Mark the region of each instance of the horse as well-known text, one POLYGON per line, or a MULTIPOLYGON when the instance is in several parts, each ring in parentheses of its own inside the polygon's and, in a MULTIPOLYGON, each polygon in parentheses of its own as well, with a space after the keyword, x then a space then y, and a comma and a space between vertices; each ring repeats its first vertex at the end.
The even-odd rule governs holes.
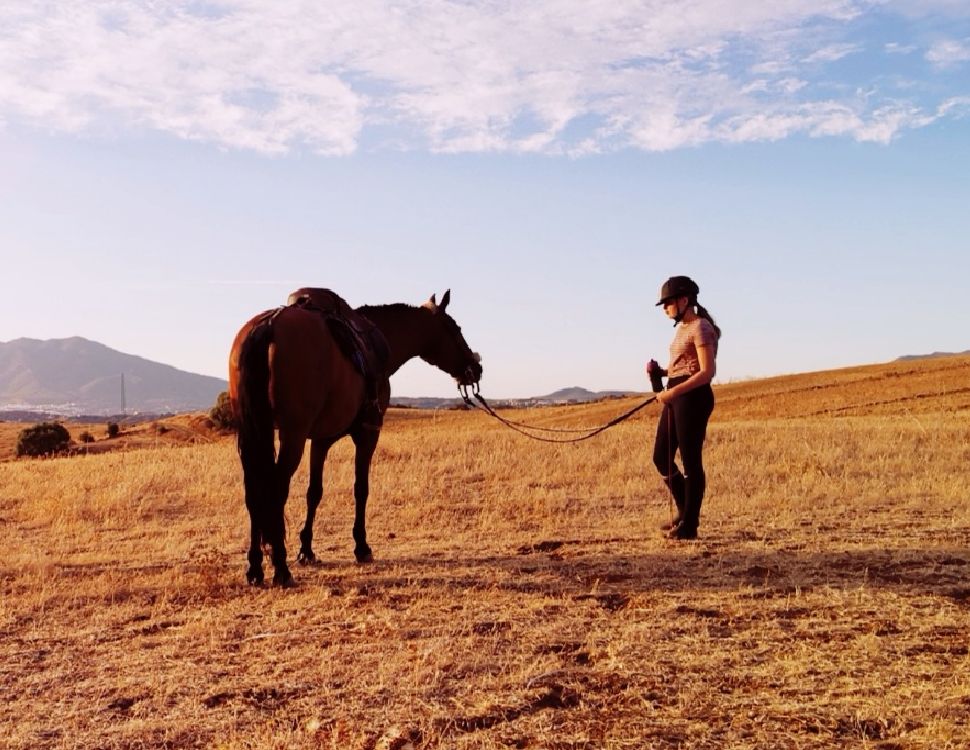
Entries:
POLYGON ((450 301, 450 289, 437 304, 434 294, 420 307, 402 303, 351 308, 329 290, 302 289, 291 294, 287 305, 252 317, 236 334, 229 356, 229 396, 237 428, 237 446, 243 472, 245 502, 250 518, 250 544, 246 577, 251 585, 263 585, 262 542, 271 546, 275 586, 290 586, 295 583, 287 565, 284 511, 292 476, 301 462, 307 439, 311 442, 306 522, 300 534, 301 546, 298 561, 305 564, 317 561, 312 549, 312 528, 316 510, 323 495, 323 466, 332 444, 349 434, 355 445, 355 514, 353 532, 355 559, 362 564, 373 561, 373 553, 367 543, 365 521, 370 466, 390 398, 389 377, 415 355, 452 376, 460 386, 477 385, 482 375, 481 357, 471 350, 455 320, 445 311, 450 301), (337 333, 354 328, 356 333, 367 328, 386 347, 370 366, 381 371, 368 373, 361 365, 360 351, 350 351, 337 333), (322 293, 334 309, 322 312, 312 293, 322 293), (274 440, 274 428, 278 431, 278 452, 274 440))

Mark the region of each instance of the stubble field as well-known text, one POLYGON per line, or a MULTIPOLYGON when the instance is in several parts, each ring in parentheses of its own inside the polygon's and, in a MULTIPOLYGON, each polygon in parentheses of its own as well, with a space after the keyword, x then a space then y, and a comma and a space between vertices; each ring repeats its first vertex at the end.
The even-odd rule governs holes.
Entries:
MULTIPOLYGON (((709 489, 698 542, 667 542, 654 528, 671 514, 669 500, 649 461, 656 406, 584 444, 557 447, 527 441, 479 413, 394 411, 384 428, 372 475, 368 531, 377 562, 357 566, 352 555, 352 455, 349 441, 333 449, 315 532, 319 567, 294 567, 296 589, 250 589, 244 579, 248 526, 233 438, 165 441, 179 423, 148 444, 81 457, 0 462, 0 524, 5 542, 0 560, 0 748, 338 748, 342 750, 465 748, 962 748, 970 745, 970 476, 970 357, 950 357, 721 385, 706 452, 709 489)), ((598 425, 638 402, 634 399, 513 413, 517 419, 561 426, 598 425)), ((305 464, 294 480, 287 510, 291 560, 304 516, 305 464)), ((15 430, 3 424, 0 439, 15 440, 15 430)))

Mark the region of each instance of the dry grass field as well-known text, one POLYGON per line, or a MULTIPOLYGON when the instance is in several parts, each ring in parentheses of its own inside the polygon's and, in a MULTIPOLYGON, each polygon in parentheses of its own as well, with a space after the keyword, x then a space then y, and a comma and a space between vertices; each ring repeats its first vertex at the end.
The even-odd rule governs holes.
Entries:
MULTIPOLYGON (((0 425, 6 460, 0 462, 0 524, 5 540, 0 564, 0 748, 165 748, 397 750, 531 748, 550 750, 645 748, 964 748, 970 746, 970 357, 949 357, 721 385, 707 445, 709 488, 698 542, 668 542, 654 528, 670 514, 670 503, 648 460, 658 410, 653 406, 587 443, 559 446, 530 442, 479 413, 394 411, 384 429, 373 472, 368 531, 377 562, 361 567, 352 560, 352 445, 340 443, 331 455, 315 537, 320 566, 294 568, 296 589, 251 589, 244 580, 248 525, 233 440, 191 433, 187 417, 109 452, 45 460, 10 460, 18 426, 0 425)), ((515 418, 547 425, 597 425, 637 403, 634 399, 513 413, 515 418)), ((291 558, 304 516, 305 464, 294 480, 287 512, 291 558)))

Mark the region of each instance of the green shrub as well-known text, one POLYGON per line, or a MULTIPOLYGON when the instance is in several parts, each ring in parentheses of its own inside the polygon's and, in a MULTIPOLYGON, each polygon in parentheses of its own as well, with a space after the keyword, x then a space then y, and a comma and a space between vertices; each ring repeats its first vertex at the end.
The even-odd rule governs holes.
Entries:
POLYGON ((228 393, 224 391, 218 395, 215 406, 212 407, 209 412, 209 417, 215 425, 221 429, 230 430, 235 428, 235 422, 230 399, 228 393))
POLYGON ((18 436, 16 451, 17 456, 39 456, 55 454, 66 450, 70 442, 70 434, 64 426, 58 423, 50 422, 46 422, 21 430, 18 436))
POLYGON ((120 433, 120 429, 118 423, 114 422, 109 422, 107 425, 107 436, 110 438, 116 438, 120 433))

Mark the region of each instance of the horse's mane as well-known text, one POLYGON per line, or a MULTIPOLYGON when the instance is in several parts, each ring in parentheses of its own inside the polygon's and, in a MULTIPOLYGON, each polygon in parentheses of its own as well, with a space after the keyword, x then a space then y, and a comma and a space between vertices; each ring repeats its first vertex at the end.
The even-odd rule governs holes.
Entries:
POLYGON ((409 310, 421 309, 419 307, 405 303, 388 303, 390 304, 374 305, 364 305, 356 308, 356 311, 366 315, 367 311, 376 309, 385 310, 389 312, 403 312, 409 310))

